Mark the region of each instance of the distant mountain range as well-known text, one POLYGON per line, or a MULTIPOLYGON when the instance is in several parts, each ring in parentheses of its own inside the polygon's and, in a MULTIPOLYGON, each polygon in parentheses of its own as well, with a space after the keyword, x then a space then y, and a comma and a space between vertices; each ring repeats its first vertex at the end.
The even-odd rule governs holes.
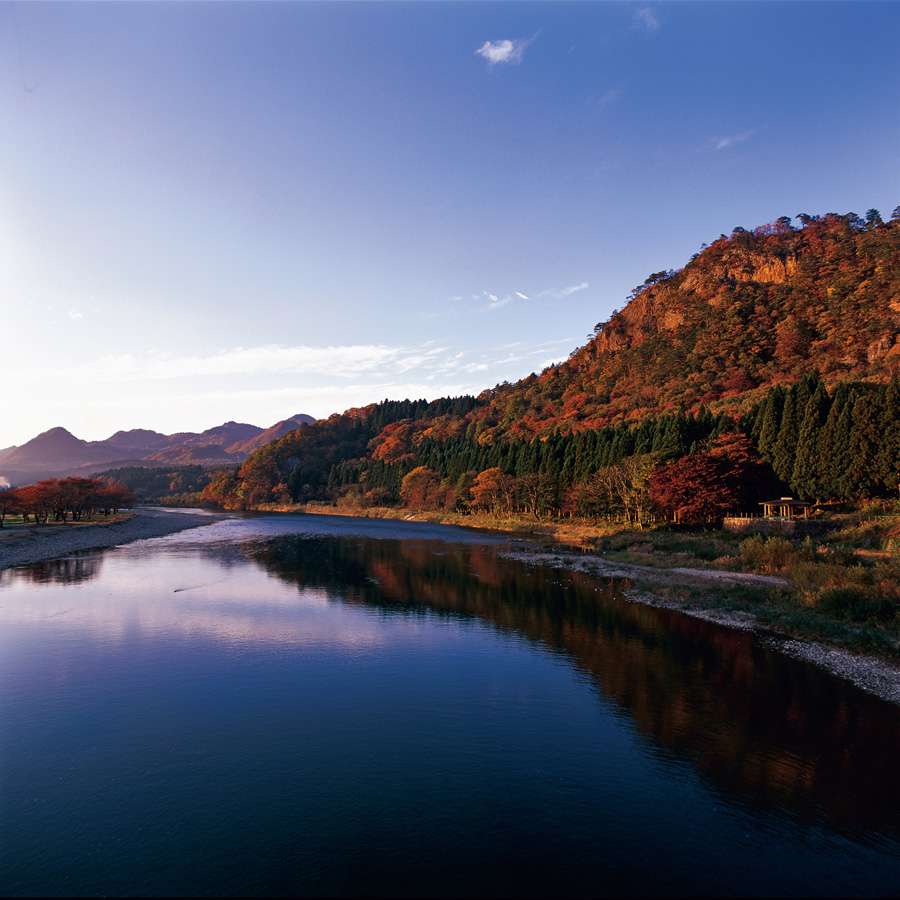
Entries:
POLYGON ((117 466, 132 465, 156 466, 195 464, 205 465, 239 463, 265 444, 315 420, 307 414, 297 414, 266 429, 251 424, 228 422, 200 433, 185 432, 169 435, 146 429, 119 431, 103 441, 83 441, 61 427, 55 427, 37 436, 23 445, 0 450, 0 476, 14 485, 31 483, 44 478, 83 475, 117 466))

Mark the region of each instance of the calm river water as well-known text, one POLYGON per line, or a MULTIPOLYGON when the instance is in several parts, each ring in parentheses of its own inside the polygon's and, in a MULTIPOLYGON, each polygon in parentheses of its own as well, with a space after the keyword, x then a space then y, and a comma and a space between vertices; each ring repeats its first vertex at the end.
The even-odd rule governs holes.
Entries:
POLYGON ((900 890, 900 710, 744 634, 624 600, 620 585, 564 571, 529 567, 498 555, 508 540, 436 526, 318 517, 236 518, 177 535, 8 571, 0 575, 0 894, 459 895, 883 895, 900 890))

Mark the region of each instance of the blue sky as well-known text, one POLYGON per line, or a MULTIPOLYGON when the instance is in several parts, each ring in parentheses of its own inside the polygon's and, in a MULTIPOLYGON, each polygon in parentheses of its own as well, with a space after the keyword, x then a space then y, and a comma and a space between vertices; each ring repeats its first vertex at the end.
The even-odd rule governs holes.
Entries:
POLYGON ((119 428, 198 431, 232 419, 266 426, 299 411, 320 417, 378 400, 472 394, 566 358, 651 272, 678 267, 720 234, 790 216, 880 209, 886 218, 900 201, 900 4, 892 2, 534 2, 388 3, 0 3, 0 277, 3 369, 0 449, 60 424, 84 439, 103 439, 119 428))

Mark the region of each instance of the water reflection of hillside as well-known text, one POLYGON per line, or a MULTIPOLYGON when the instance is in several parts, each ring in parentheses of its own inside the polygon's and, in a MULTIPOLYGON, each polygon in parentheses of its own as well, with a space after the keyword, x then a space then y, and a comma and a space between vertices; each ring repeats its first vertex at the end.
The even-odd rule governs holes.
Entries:
POLYGON ((42 585, 51 584, 72 585, 93 579, 99 574, 102 564, 102 555, 95 552, 85 551, 62 558, 46 560, 0 571, 0 586, 11 584, 17 581, 42 585))
POLYGON ((424 607, 453 616, 476 616, 553 649, 565 651, 581 669, 590 674, 602 695, 619 706, 650 741, 690 759, 711 783, 744 801, 777 805, 806 820, 829 820, 854 829, 896 827, 900 780, 896 763, 900 749, 900 711, 815 668, 760 646, 752 635, 725 629, 672 612, 626 602, 619 587, 578 573, 526 567, 500 557, 489 547, 378 540, 299 539, 288 537, 244 546, 247 556, 281 579, 302 587, 322 587, 352 603, 413 611, 424 607))

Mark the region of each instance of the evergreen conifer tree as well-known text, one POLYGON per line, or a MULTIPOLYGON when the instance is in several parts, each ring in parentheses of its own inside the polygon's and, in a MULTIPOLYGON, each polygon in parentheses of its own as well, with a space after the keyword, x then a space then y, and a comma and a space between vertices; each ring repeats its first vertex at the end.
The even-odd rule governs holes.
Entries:
POLYGON ((860 396, 853 405, 849 443, 849 449, 844 477, 844 489, 845 495, 856 499, 873 496, 881 492, 881 479, 876 465, 882 428, 882 408, 877 393, 871 392, 860 396))
POLYGON ((774 459, 774 450, 780 431, 786 391, 779 385, 770 392, 765 402, 765 408, 759 433, 758 450, 761 457, 764 461, 772 463, 774 459))
POLYGON ((793 472, 799 432, 795 402, 795 396, 793 392, 788 392, 784 404, 778 436, 771 452, 771 465, 777 476, 784 484, 788 484, 793 472))
POLYGON ((656 428, 656 421, 652 417, 643 421, 637 430, 635 441, 634 451, 635 455, 639 455, 649 453, 652 447, 656 428))
POLYGON ((829 412, 830 400, 823 383, 819 382, 816 386, 815 391, 808 401, 800 425, 794 467, 790 482, 791 488, 798 497, 810 499, 820 496, 821 491, 818 477, 821 434, 829 412))
MULTIPOLYGON (((828 435, 829 453, 826 462, 832 493, 832 497, 845 499, 850 496, 850 486, 847 478, 847 474, 850 463, 850 443, 852 431, 852 414, 855 403, 855 396, 851 393, 847 397, 836 420, 833 435, 828 435)), ((823 451, 825 443, 823 439, 823 451)))
POLYGON ((518 478, 522 477, 536 471, 536 446, 534 440, 525 444, 521 449, 517 456, 515 475, 518 478))
POLYGON ((594 469, 594 461, 596 457, 598 432, 592 430, 588 430, 581 433, 581 444, 579 454, 577 458, 575 475, 576 481, 580 482, 586 480, 594 469))
POLYGON ((678 458, 685 455, 688 451, 687 438, 687 419, 683 412, 669 417, 664 435, 658 445, 658 452, 662 460, 669 460, 678 458))
POLYGON ((884 392, 884 398, 882 406, 883 418, 881 439, 877 457, 877 466, 886 490, 893 493, 900 487, 900 382, 895 374, 884 392))

